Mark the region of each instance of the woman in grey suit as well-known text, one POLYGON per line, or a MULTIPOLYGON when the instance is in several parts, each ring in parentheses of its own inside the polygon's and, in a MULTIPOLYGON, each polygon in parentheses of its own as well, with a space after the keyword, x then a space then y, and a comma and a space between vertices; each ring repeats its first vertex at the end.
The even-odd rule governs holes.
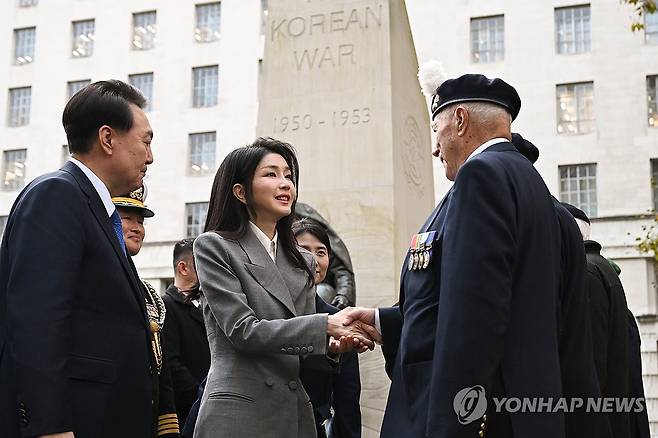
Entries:
POLYGON ((224 160, 218 171, 213 184, 205 230, 194 242, 196 268, 204 298, 203 311, 211 353, 211 366, 194 434, 195 438, 273 437, 290 438, 307 438, 316 436, 312 406, 299 378, 301 365, 329 369, 338 362, 330 356, 357 344, 363 349, 374 345, 366 334, 371 328, 364 326, 343 326, 343 315, 315 314, 314 256, 297 248, 291 228, 294 208, 297 197, 298 163, 291 145, 273 139, 259 138, 251 145, 233 150, 224 160), (329 336, 341 340, 328 343, 329 336))

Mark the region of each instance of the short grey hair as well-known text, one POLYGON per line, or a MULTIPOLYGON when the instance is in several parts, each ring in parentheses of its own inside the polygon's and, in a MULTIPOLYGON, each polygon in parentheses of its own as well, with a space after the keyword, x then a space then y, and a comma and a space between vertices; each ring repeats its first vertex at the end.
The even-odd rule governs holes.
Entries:
POLYGON ((471 114, 476 116, 477 119, 480 123, 487 124, 495 123, 503 119, 507 120, 511 125, 512 119, 511 114, 504 108, 502 106, 487 102, 481 102, 478 101, 474 102, 466 102, 462 104, 471 114))

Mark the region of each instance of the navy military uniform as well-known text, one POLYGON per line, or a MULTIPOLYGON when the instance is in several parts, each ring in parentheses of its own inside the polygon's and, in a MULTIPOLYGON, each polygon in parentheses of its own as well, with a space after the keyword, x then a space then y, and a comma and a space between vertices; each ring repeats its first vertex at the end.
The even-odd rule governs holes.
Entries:
MULTIPOLYGON (((150 336, 150 356, 149 360, 153 378, 154 403, 152 407, 154 423, 152 429, 152 436, 174 438, 180 436, 179 424, 174 401, 174 394, 172 380, 167 360, 162 348, 161 333, 164 325, 166 310, 164 302, 152 285, 142 280, 142 289, 149 322, 150 336)), ((112 203, 119 209, 131 209, 137 211, 145 218, 154 216, 153 212, 144 205, 146 194, 145 186, 124 196, 112 198, 112 203)))
MULTIPOLYGON (((448 195, 410 246, 401 280, 400 307, 380 310, 379 316, 385 348, 392 341, 395 358, 391 388, 381 434, 383 438, 412 437, 417 438, 525 437, 554 438, 564 435, 564 419, 561 413, 534 413, 512 414, 496 412, 492 397, 529 396, 558 398, 562 394, 558 344, 558 294, 560 282, 560 231, 552 198, 539 174, 511 143, 505 140, 492 144, 462 165, 448 195), (458 394, 469 388, 478 388, 478 403, 471 416, 462 416, 458 394), (432 245, 428 262, 426 245, 429 241, 432 245)), ((445 82, 438 89, 432 101, 433 118, 446 106, 457 102, 484 101, 500 105, 515 118, 520 108, 520 99, 513 88, 499 79, 491 80, 481 75, 465 75, 445 82)))

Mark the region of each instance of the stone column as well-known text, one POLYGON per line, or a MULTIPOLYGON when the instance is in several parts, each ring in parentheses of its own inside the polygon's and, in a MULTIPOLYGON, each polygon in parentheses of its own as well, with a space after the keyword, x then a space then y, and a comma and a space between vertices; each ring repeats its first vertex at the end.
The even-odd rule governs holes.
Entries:
MULTIPOLYGON (((356 277, 357 304, 363 306, 386 306, 397 302, 401 264, 412 234, 416 232, 434 207, 434 198, 428 111, 416 77, 418 66, 404 0, 270 0, 260 89, 257 134, 289 141, 298 151, 300 162, 300 199, 317 209, 335 228, 350 250, 356 277)), ((381 351, 361 355, 362 396, 361 400, 365 438, 378 436, 388 391, 388 379, 384 371, 381 351)))

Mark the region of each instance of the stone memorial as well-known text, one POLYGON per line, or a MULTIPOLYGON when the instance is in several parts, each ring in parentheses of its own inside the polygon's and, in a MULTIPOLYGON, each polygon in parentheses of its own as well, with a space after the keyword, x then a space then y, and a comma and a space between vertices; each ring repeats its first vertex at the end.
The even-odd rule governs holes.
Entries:
MULTIPOLYGON (((357 306, 382 306, 394 304, 398 297, 400 268, 412 234, 418 230, 435 205, 434 197, 428 109, 417 80, 418 66, 404 0, 270 0, 260 87, 257 134, 288 141, 296 148, 301 163, 299 199, 316 208, 331 224, 345 242, 352 256, 357 286, 357 306)), ((389 380, 384 371, 381 351, 361 355, 362 405, 364 438, 378 436, 388 391, 389 380)))

